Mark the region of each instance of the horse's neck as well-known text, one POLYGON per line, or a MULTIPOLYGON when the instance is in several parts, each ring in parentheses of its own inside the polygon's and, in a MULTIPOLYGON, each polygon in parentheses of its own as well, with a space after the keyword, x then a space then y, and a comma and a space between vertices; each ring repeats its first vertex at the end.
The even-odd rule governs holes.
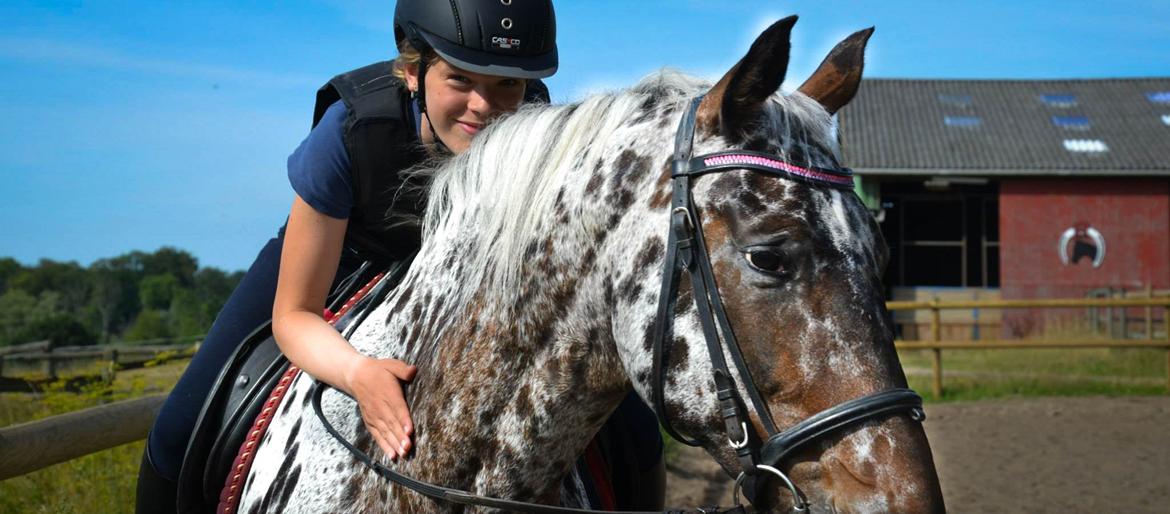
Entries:
MULTIPOLYGON (((469 284, 461 280, 479 256, 477 249, 466 247, 467 239, 440 232, 429 240, 401 286, 370 319, 382 327, 354 341, 359 350, 375 355, 400 357, 420 367, 407 395, 417 432, 413 456, 400 469, 423 480, 492 495, 556 500, 561 480, 629 388, 626 372, 613 339, 616 328, 624 334, 636 328, 616 325, 636 321, 626 316, 613 318, 614 310, 624 302, 647 303, 648 296, 624 290, 647 281, 656 259, 634 258, 648 252, 638 235, 646 235, 645 223, 666 206, 653 204, 669 190, 659 181, 661 156, 634 153, 632 144, 647 142, 632 137, 629 146, 604 150, 606 157, 600 169, 582 169, 568 174, 540 234, 529 234, 523 272, 514 292, 477 294, 467 310, 445 300, 469 284), (644 269, 630 269, 637 259, 644 269), (476 304, 489 298, 493 305, 476 304)), ((464 216, 475 217, 474 209, 463 209, 464 216)), ((457 230, 461 223, 450 223, 447 230, 457 230)), ((639 328, 648 316, 638 315, 639 328)))

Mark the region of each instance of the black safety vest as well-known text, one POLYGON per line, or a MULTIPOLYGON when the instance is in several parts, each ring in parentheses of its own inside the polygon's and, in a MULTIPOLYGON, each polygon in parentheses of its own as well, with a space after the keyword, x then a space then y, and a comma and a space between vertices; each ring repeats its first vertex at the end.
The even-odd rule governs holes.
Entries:
MULTIPOLYGON (((338 75, 318 90, 312 126, 316 126, 328 107, 340 99, 348 111, 343 127, 343 142, 349 158, 354 204, 347 230, 347 243, 362 253, 390 260, 397 260, 412 254, 421 244, 419 222, 425 206, 426 182, 418 177, 405 176, 401 173, 426 158, 427 154, 419 139, 408 91, 404 83, 392 74, 392 61, 382 61, 338 75)), ((539 80, 529 80, 524 101, 549 102, 548 89, 539 80)))

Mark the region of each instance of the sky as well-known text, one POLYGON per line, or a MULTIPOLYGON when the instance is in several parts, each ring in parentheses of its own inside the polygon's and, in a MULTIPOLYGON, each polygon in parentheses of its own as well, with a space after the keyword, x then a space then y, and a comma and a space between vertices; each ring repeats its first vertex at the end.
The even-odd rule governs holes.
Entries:
MULTIPOLYGON (((99 258, 168 246, 189 250, 204 265, 230 270, 246 269, 261 246, 283 224, 294 196, 286 178, 285 158, 308 133, 316 88, 338 73, 393 56, 393 0, 244 1, 240 0, 168 2, 133 0, 31 2, 6 0, 0 7, 0 254, 31 265, 44 258, 88 264, 99 258)), ((554 102, 574 101, 592 93, 630 86, 647 74, 666 66, 715 80, 739 59, 764 27, 785 16, 798 13, 786 89, 798 87, 837 42, 855 30, 876 26, 867 50, 866 76, 892 78, 1081 78, 1170 76, 1170 2, 1165 0, 1065 1, 919 1, 555 0, 561 68, 548 82, 554 102)))

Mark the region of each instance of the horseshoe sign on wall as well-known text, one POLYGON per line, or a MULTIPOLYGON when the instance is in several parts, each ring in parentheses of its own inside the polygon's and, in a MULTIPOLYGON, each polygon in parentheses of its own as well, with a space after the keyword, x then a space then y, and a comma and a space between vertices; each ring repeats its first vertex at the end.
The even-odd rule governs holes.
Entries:
POLYGON ((1077 265, 1082 258, 1088 258, 1094 268, 1099 268, 1105 256, 1106 250, 1105 240, 1101 232, 1086 223, 1078 223, 1073 227, 1066 229, 1061 235, 1058 246, 1058 251, 1061 261, 1065 265, 1077 265))

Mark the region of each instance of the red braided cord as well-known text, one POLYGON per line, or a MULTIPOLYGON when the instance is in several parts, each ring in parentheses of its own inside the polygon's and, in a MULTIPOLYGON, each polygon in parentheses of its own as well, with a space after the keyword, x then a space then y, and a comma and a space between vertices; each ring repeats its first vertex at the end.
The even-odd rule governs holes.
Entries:
MULTIPOLYGON (((280 403, 287 391, 289 385, 300 371, 298 367, 290 364, 287 370, 271 393, 262 410, 257 416, 250 431, 233 462, 229 475, 220 496, 220 501, 216 509, 217 514, 234 514, 238 507, 243 484, 253 462, 256 448, 266 431, 273 412, 280 403)), ((367 294, 385 274, 381 272, 349 299, 337 313, 332 313, 326 309, 326 321, 333 324, 367 294)))

